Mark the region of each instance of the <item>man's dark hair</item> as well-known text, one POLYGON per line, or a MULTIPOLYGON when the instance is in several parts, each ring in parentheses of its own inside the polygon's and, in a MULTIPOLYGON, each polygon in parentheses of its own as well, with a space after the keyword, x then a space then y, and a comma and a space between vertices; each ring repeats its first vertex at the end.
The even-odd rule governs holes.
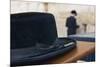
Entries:
POLYGON ((77 13, 74 9, 73 11, 72 9, 71 14, 75 14, 77 17, 77 13))

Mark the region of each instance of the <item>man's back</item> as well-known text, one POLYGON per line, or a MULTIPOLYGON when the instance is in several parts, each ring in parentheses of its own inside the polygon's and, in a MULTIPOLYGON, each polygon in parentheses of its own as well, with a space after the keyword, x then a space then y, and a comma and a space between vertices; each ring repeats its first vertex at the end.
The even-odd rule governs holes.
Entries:
POLYGON ((69 16, 71 17, 68 17, 66 22, 66 26, 71 29, 71 28, 74 29, 76 28, 76 20, 73 16, 69 16))

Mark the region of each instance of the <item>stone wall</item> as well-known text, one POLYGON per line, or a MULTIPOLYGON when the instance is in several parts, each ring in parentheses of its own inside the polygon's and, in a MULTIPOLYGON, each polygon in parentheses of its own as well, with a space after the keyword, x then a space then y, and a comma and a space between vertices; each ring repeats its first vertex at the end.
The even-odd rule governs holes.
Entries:
POLYGON ((70 15, 70 11, 74 9, 78 12, 77 21, 78 25, 80 25, 80 27, 77 31, 77 33, 84 33, 91 32, 95 32, 95 6, 91 5, 83 5, 69 4, 52 3, 48 3, 48 8, 47 10, 49 11, 45 11, 45 6, 43 2, 35 2, 27 1, 29 2, 25 1, 11 1, 11 13, 15 13, 26 12, 46 12, 51 13, 55 16, 57 28, 58 35, 59 37, 63 37, 67 36, 67 28, 65 26, 66 18, 70 15), (87 24, 86 32, 84 32, 84 28, 83 24, 87 24))

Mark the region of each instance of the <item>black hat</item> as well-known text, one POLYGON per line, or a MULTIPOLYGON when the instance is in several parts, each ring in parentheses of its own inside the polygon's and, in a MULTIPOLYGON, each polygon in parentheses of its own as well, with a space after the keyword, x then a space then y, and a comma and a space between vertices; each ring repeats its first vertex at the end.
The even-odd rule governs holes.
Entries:
POLYGON ((77 13, 74 9, 73 11, 72 9, 71 14, 73 14, 77 15, 77 13))

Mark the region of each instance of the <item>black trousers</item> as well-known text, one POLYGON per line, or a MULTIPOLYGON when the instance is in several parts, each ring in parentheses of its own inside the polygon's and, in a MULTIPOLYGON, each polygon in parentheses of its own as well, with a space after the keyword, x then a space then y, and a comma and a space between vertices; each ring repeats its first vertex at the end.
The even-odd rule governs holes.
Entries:
POLYGON ((76 34, 76 29, 68 29, 67 32, 68 34, 66 35, 71 35, 76 34))

